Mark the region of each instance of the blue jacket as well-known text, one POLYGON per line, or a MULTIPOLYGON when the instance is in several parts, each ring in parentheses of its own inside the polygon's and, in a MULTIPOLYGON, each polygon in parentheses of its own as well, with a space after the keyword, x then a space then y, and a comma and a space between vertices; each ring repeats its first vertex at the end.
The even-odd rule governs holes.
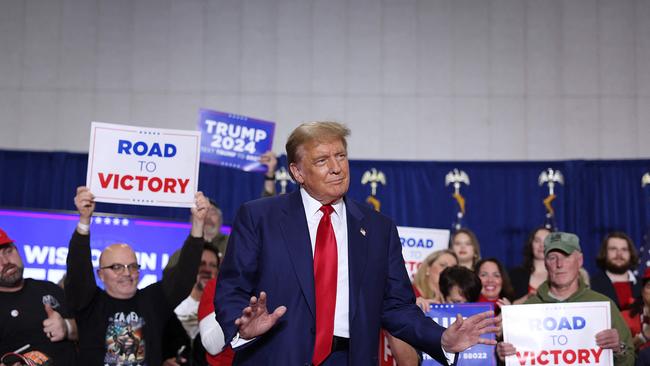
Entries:
MULTIPOLYGON (((300 191, 291 194, 248 202, 241 207, 236 217, 223 263, 220 269, 215 298, 215 310, 218 320, 224 331, 226 342, 230 342, 238 331, 234 322, 249 303, 250 297, 263 291, 267 292, 269 313, 282 304, 287 307, 287 312, 270 331, 237 350, 234 365, 305 365, 311 362, 315 338, 315 298, 312 249, 300 191)), ((444 329, 425 316, 417 306, 401 253, 401 246, 395 224, 387 217, 351 200, 345 199, 348 234, 350 336, 349 365, 378 365, 378 340, 381 327, 429 354, 443 365, 447 363, 441 348, 441 336, 444 329)))

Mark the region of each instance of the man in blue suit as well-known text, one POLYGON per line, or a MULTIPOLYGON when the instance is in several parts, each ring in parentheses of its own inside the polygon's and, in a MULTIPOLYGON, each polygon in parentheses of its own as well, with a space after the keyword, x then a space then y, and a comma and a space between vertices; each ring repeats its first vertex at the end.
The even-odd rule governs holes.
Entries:
POLYGON ((404 266, 400 243, 395 224, 387 217, 345 197, 349 184, 349 170, 346 138, 350 132, 345 126, 332 122, 313 122, 301 125, 292 132, 286 145, 289 168, 300 189, 288 195, 258 200, 244 204, 237 214, 217 283, 215 306, 218 321, 224 330, 226 343, 231 343, 236 351, 235 365, 377 365, 379 331, 382 326, 393 335, 424 351, 443 364, 454 364, 455 353, 477 343, 495 344, 490 340, 478 336, 496 330, 491 311, 464 319, 460 318, 446 330, 427 318, 415 304, 415 298, 404 266))

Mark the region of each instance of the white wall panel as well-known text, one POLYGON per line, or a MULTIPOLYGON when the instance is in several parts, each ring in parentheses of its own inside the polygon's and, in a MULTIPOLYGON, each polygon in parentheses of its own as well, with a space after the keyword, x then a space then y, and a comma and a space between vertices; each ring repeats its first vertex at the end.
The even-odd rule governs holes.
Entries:
POLYGON ((525 15, 527 21, 525 45, 526 51, 525 64, 526 76, 526 93, 534 98, 541 97, 557 96, 561 90, 561 84, 562 69, 561 65, 562 47, 562 19, 561 15, 562 7, 562 2, 558 0, 548 0, 544 1, 527 1, 527 11, 525 15))
POLYGON ((416 80, 417 86, 417 93, 422 96, 450 96, 453 77, 453 48, 452 31, 454 22, 452 0, 419 0, 417 10, 417 76, 416 80))
POLYGON ((208 93, 217 92, 240 92, 242 79, 242 61, 243 37, 242 28, 243 24, 242 9, 244 2, 237 0, 219 0, 205 2, 202 24, 204 29, 203 34, 203 64, 202 68, 203 88, 208 93))
POLYGON ((636 134, 638 150, 636 156, 646 157, 650 156, 650 145, 649 141, 650 131, 650 97, 645 97, 641 98, 638 98, 636 102, 637 112, 637 134, 636 134))
POLYGON ((204 4, 202 0, 186 0, 182 1, 172 1, 170 13, 169 52, 169 91, 192 92, 201 91, 203 71, 203 44, 205 37, 203 33, 203 14, 204 4))
POLYGON ((600 17, 601 21, 599 47, 599 73, 601 81, 600 93, 605 95, 620 96, 631 96, 635 91, 634 82, 634 72, 627 71, 635 69, 635 24, 628 19, 634 19, 635 5, 633 0, 619 0, 615 2, 601 1, 601 12, 600 17))
POLYGON ((151 126, 170 127, 169 120, 169 105, 170 95, 166 93, 134 92, 132 96, 131 118, 134 124, 142 126, 151 126))
POLYGON ((322 121, 326 120, 331 121, 336 121, 346 123, 345 98, 341 96, 314 96, 312 99, 312 110, 310 118, 312 120, 317 120, 322 121))
POLYGON ((276 55, 278 42, 277 37, 277 20, 278 16, 277 1, 259 0, 244 0, 242 12, 241 47, 242 47, 240 76, 242 81, 242 91, 246 93, 258 93, 262 92, 269 93, 273 92, 276 85, 277 59, 276 55))
POLYGON ((611 97, 600 100, 601 110, 601 118, 603 122, 599 131, 600 150, 599 154, 601 158, 622 158, 635 155, 638 150, 636 112, 636 101, 634 98, 622 97, 611 97))
POLYGON ((525 101, 526 113, 526 147, 527 151, 526 158, 541 160, 558 160, 569 155, 565 152, 565 148, 562 137, 564 132, 563 130, 562 109, 562 99, 555 97, 538 97, 529 99, 525 101))
POLYGON ((26 0, 25 5, 25 18, 24 49, 22 79, 22 87, 34 90, 38 88, 55 88, 58 82, 61 29, 60 29, 62 5, 61 0, 26 0))
POLYGON ((649 158, 650 114, 650 2, 646 0, 320 0, 28 0, 20 1, 0 0, 0 148, 87 151, 86 133, 91 120, 134 123, 173 128, 194 128, 199 106, 276 121, 275 151, 282 152, 285 139, 298 122, 331 118, 348 124, 352 129, 350 157, 368 159, 483 160, 649 158))
POLYGON ((327 1, 313 1, 312 6, 312 12, 311 19, 313 23, 312 28, 311 52, 312 56, 312 91, 316 94, 335 94, 342 97, 346 89, 346 79, 347 43, 348 25, 347 16, 348 12, 346 0, 331 0, 327 1))
MULTIPOLYGON (((347 114, 346 121, 352 132, 348 142, 350 159, 372 159, 382 155, 384 145, 390 141, 382 141, 382 106, 384 101, 381 97, 373 96, 351 96, 346 99, 347 104, 346 109, 347 114)), ((389 159, 389 156, 384 155, 384 159, 389 159)))
POLYGON ((129 0, 113 0, 111 1, 100 1, 98 7, 98 14, 95 20, 97 24, 96 46, 96 60, 95 81, 98 94, 101 90, 118 91, 127 91, 132 87, 132 75, 133 49, 134 15, 135 3, 129 0))
POLYGON ((412 97, 416 89, 417 71, 416 15, 416 8, 415 4, 404 3, 384 7, 382 39, 382 93, 389 95, 407 95, 412 97))
POLYGON ((454 137, 454 130, 452 127, 455 122, 451 119, 452 113, 452 99, 448 97, 424 97, 418 98, 417 131, 416 139, 417 147, 416 153, 419 159, 432 160, 454 160, 453 147, 458 141, 454 137))
POLYGON ((489 108, 489 154, 487 157, 491 160, 511 160, 513 155, 520 156, 526 156, 526 128, 524 108, 524 100, 520 97, 494 97, 490 99, 489 108))
MULTIPOLYGON (((39 146, 56 146, 58 132, 61 128, 58 118, 58 93, 53 91, 24 91, 20 93, 20 101, 19 101, 21 120, 16 132, 17 147, 28 146, 33 148, 39 146)), ((58 150, 66 150, 63 146, 58 150)))
POLYGON ((489 67, 489 44, 490 34, 489 29, 490 1, 459 0, 453 2, 453 15, 454 21, 452 30, 453 52, 453 69, 454 81, 453 91, 456 95, 469 96, 481 96, 485 97, 488 93, 489 67))
POLYGON ((277 32, 277 74, 275 90, 280 93, 296 93, 305 94, 311 92, 312 70, 312 19, 311 1, 297 0, 281 0, 278 7, 277 32))
POLYGON ((420 132, 417 127, 418 123, 417 100, 409 97, 385 97, 382 103, 382 112, 380 130, 379 140, 383 142, 382 149, 387 156, 391 156, 402 155, 404 159, 410 160, 415 159, 417 150, 417 137, 420 132))
POLYGON ((560 135, 555 137, 560 139, 565 147, 564 153, 570 156, 588 156, 597 157, 600 155, 601 137, 600 131, 601 127, 599 112, 599 102, 598 98, 592 97, 585 97, 583 98, 568 98, 563 100, 562 112, 561 118, 563 121, 563 130, 560 135))
POLYGON ((16 137, 22 122, 21 103, 21 93, 16 91, 10 91, 0 90, 0 119, 3 132, 0 135, 0 146, 6 149, 16 149, 21 147, 16 137))
POLYGON ((88 148, 89 144, 90 126, 89 122, 94 118, 94 102, 95 94, 88 91, 63 91, 58 94, 58 106, 56 110, 58 123, 57 129, 51 137, 55 139, 57 144, 62 147, 61 149, 67 151, 77 151, 81 149, 88 148))
MULTIPOLYGON (((636 6, 636 10, 634 19, 636 34, 635 32, 636 51, 635 74, 634 76, 637 90, 634 92, 644 97, 650 97, 650 1, 646 1, 638 0, 636 6)), ((650 121, 647 119, 644 121, 650 121)))
POLYGON ((25 36, 24 35, 25 9, 25 2, 9 0, 0 0, 0 88, 6 88, 15 90, 21 86, 21 76, 22 72, 25 36))
POLYGON ((60 64, 57 87, 64 89, 82 89, 86 91, 92 90, 95 85, 97 30, 96 22, 98 10, 98 6, 95 0, 64 0, 62 4, 61 27, 61 43, 58 49, 60 64))
POLYGON ((132 74, 133 81, 132 86, 135 92, 159 92, 166 91, 169 86, 170 43, 171 13, 170 0, 143 0, 135 2, 134 13, 134 20, 132 74))
POLYGON ((95 93, 93 119, 90 121, 96 121, 110 123, 119 123, 126 124, 131 120, 132 112, 131 114, 132 107, 131 93, 120 91, 114 91, 100 90, 95 93))
POLYGON ((522 95, 525 90, 525 23, 526 3, 519 0, 494 0, 489 14, 490 20, 489 62, 490 68, 489 90, 492 95, 507 96, 522 95))
POLYGON ((599 19, 598 0, 562 1, 561 24, 562 30, 561 69, 563 84, 562 92, 569 96, 592 96, 597 94, 600 85, 598 44, 600 31, 598 27, 599 19))
POLYGON ((383 53, 381 41, 382 24, 382 8, 380 2, 373 0, 349 0, 348 15, 347 64, 346 76, 347 80, 347 93, 352 94, 371 94, 378 95, 381 91, 382 61, 383 53))
POLYGON ((454 142, 452 149, 454 156, 462 156, 469 160, 488 160, 489 155, 490 137, 489 104, 488 99, 479 97, 466 97, 464 98, 455 98, 454 101, 452 114, 454 122, 452 128, 454 133, 453 138, 454 142))

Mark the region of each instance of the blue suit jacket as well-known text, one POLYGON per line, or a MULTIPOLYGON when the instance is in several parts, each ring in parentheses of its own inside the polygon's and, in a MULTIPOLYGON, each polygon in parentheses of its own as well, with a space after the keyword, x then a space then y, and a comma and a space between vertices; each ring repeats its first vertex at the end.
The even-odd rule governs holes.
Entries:
MULTIPOLYGON (((282 304, 287 307, 287 312, 270 331, 238 350, 235 357, 235 365, 305 365, 311 362, 315 338, 315 298, 312 251, 306 218, 299 190, 290 194, 248 202, 241 207, 235 220, 224 260, 219 272, 215 298, 215 311, 228 343, 238 333, 234 322, 249 303, 250 297, 263 291, 267 292, 269 313, 282 304)), ((440 362, 446 364, 440 341, 443 329, 425 316, 415 304, 414 294, 406 272, 396 227, 389 218, 346 198, 348 235, 349 281, 350 365, 377 365, 379 332, 381 327, 429 354, 440 362)))

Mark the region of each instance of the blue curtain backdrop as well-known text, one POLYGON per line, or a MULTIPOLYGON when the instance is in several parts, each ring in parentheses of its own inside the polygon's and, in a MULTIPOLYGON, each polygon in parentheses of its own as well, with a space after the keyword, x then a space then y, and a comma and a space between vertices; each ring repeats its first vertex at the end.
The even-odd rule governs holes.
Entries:
MULTIPOLYGON (((445 175, 454 168, 462 169, 469 175, 471 184, 460 189, 466 200, 467 213, 463 224, 476 232, 481 244, 482 255, 499 257, 509 267, 519 264, 524 241, 530 230, 544 223, 545 210, 542 201, 549 191, 537 183, 540 172, 549 167, 561 170, 565 179, 565 185, 557 185, 555 192, 558 197, 554 202, 559 230, 576 232, 580 236, 585 256, 585 265, 590 271, 595 268, 594 259, 602 237, 610 230, 623 230, 631 235, 638 247, 648 226, 650 217, 650 186, 641 187, 641 176, 650 170, 650 160, 514 162, 437 162, 369 161, 351 160, 351 178, 350 197, 363 202, 370 193, 370 186, 360 184, 363 173, 373 167, 385 173, 387 184, 378 186, 377 196, 381 202, 381 211, 394 219, 398 225, 437 228, 451 228, 456 212, 456 204, 451 196, 453 188, 444 186, 445 175)), ((85 184, 87 161, 87 154, 13 151, 0 150, 0 168, 3 173, 0 182, 0 207, 74 210, 73 198, 77 186, 85 184)), ((264 181, 262 175, 208 165, 201 163, 199 189, 218 202, 223 211, 225 224, 230 224, 240 203, 260 197, 264 181)), ((97 211, 114 213, 187 219, 190 212, 186 209, 106 204, 98 204, 97 211)), ((280 165, 287 164, 284 155, 280 160, 280 165)), ((295 189, 295 185, 289 184, 289 190, 295 189)))

